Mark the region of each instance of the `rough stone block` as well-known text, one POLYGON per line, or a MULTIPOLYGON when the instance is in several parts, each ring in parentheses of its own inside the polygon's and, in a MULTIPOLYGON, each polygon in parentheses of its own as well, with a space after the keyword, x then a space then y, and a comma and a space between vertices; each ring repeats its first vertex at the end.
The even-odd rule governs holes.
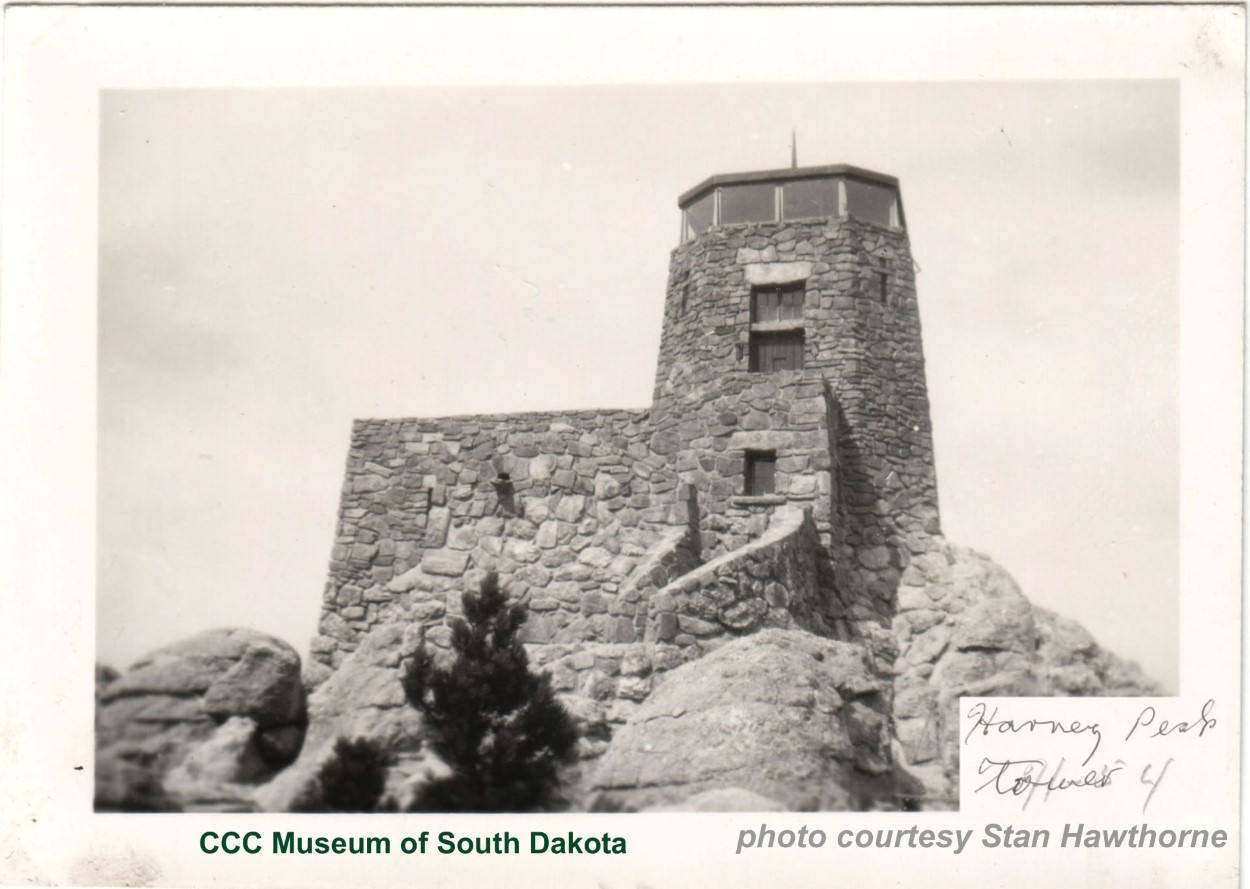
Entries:
POLYGON ((315 655, 322 654, 327 654, 337 649, 337 644, 334 639, 326 636, 318 635, 313 637, 310 643, 310 652, 315 655))
POLYGON ((620 678, 616 685, 616 691, 617 695, 627 700, 642 701, 648 696, 651 690, 651 677, 635 676, 629 676, 620 678))
POLYGON ((816 476, 809 475, 793 475, 789 477, 785 486, 785 492, 792 496, 807 496, 816 495, 818 488, 816 476))
POLYGON ((616 696, 616 679, 598 672, 591 672, 586 675, 582 685, 582 696, 595 700, 603 701, 616 696))
POLYGON ((599 592, 590 592, 581 597, 581 610, 583 614, 588 615, 603 613, 607 612, 609 608, 610 602, 608 598, 599 592))
POLYGON ((380 475, 370 473, 354 476, 351 483, 351 493, 371 493, 383 490, 389 486, 388 480, 380 475))
POLYGON ((472 550, 477 543, 477 535, 473 526, 465 524, 454 527, 448 532, 446 546, 459 550, 472 550))
POLYGON ((908 764, 919 764, 932 761, 937 757, 939 745, 936 728, 932 720, 920 718, 898 720, 895 727, 897 736, 908 764))
POLYGON ((622 488, 620 483, 612 475, 601 472, 595 476, 594 483, 594 491, 596 499, 601 500, 609 500, 620 495, 622 488))
POLYGON ((776 285, 804 281, 812 275, 812 263, 807 260, 797 262, 764 262, 747 264, 743 267, 747 284, 759 286, 776 285))
POLYGON ((578 555, 578 561, 586 565, 596 568, 605 568, 612 560, 614 555, 605 548, 597 546, 590 546, 582 550, 578 555))
POLYGON ((761 599, 752 598, 737 602, 723 609, 719 614, 719 618, 722 624, 736 631, 742 632, 759 625, 768 611, 768 605, 761 599))
POLYGON ((550 641, 552 637, 552 626, 548 618, 542 615, 532 615, 521 627, 518 633, 518 638, 525 643, 545 643, 550 641))
POLYGON ((533 480, 543 480, 550 479, 555 471, 556 467, 556 456, 548 454, 537 455, 530 461, 529 470, 529 477, 533 480))
POLYGON ((584 516, 586 499, 581 495, 567 495, 561 498, 555 509, 555 517, 562 521, 572 523, 578 522, 584 516))
POLYGON ((951 631, 949 627, 939 625, 915 637, 908 648, 906 654, 906 660, 912 664, 931 662, 935 661, 947 647, 951 637, 951 631))
POLYGON ((916 609, 930 609, 934 603, 923 586, 903 585, 897 589, 897 606, 900 611, 908 611, 916 609))
POLYGON ((936 699, 936 691, 926 683, 915 683, 902 686, 896 691, 894 702, 894 714, 897 719, 907 719, 919 717, 926 718, 932 713, 932 709, 936 699))
POLYGON ((889 548, 882 546, 860 548, 857 552, 857 558, 864 567, 874 570, 888 567, 890 563, 890 553, 889 548))
POLYGON ((423 539, 423 547, 430 549, 438 549, 445 545, 447 535, 450 524, 451 516, 450 510, 445 507, 434 507, 429 510, 425 532, 423 539))
POLYGON ((769 245, 760 249, 754 249, 749 247, 745 247, 738 249, 736 256, 735 262, 740 265, 752 263, 776 262, 778 258, 777 252, 777 248, 772 245, 769 245))
POLYGON ((706 636, 719 634, 724 632, 724 628, 718 624, 688 615, 682 613, 678 618, 679 627, 683 633, 695 636, 706 636))
POLYGON ((656 624, 656 635, 657 641, 670 641, 676 636, 679 628, 678 616, 674 613, 670 611, 663 611, 658 614, 656 624))
POLYGON ((631 643, 637 640, 638 633, 631 618, 625 617, 617 617, 612 622, 611 626, 610 641, 618 643, 631 643))
POLYGON ((552 520, 548 520, 541 524, 535 536, 535 544, 544 549, 551 549, 558 545, 559 539, 559 522, 552 520))
POLYGON ((443 551, 425 553, 419 566, 425 573, 439 575, 457 577, 463 574, 467 567, 469 554, 463 551, 443 551))
POLYGON ((442 618, 446 612, 445 602, 432 600, 415 603, 411 608, 411 613, 412 617, 419 621, 428 621, 442 618))
POLYGON ((525 563, 537 561, 540 555, 540 550, 530 540, 517 540, 509 539, 504 542, 503 555, 518 562, 525 563))

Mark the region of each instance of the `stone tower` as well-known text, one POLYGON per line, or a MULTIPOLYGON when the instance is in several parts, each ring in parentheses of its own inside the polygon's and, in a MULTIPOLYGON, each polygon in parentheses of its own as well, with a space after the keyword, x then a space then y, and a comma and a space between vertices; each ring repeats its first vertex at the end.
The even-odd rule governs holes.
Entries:
POLYGON ((759 530, 758 516, 785 502, 810 507, 836 573, 835 587, 848 613, 864 619, 890 614, 910 537, 921 552, 920 538, 939 532, 931 430, 912 262, 897 179, 844 164, 720 175, 703 180, 680 197, 683 242, 672 254, 653 401, 654 451, 672 456, 680 479, 697 491, 704 551, 711 556, 731 550, 759 530))
POLYGON ((891 622, 908 562, 931 548, 939 531, 929 415, 912 265, 896 179, 841 164, 713 176, 679 197, 684 237, 672 254, 652 407, 646 409, 361 420, 355 423, 314 659, 333 670, 376 628, 419 624, 426 639, 445 645, 462 595, 495 570, 512 596, 528 602, 527 642, 572 654, 587 643, 655 645, 659 664, 682 663, 755 628, 799 626, 846 640, 891 622))

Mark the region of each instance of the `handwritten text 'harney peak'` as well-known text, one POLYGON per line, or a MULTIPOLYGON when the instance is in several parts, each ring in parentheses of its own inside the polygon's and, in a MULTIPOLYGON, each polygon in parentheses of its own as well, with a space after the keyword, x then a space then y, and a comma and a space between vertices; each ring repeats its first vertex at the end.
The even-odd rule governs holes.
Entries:
MULTIPOLYGON (((977 701, 965 714, 973 721, 963 738, 966 746, 978 736, 1010 735, 1083 737, 1087 739, 1084 758, 1073 768, 1063 756, 1054 761, 1041 756, 1016 758, 981 756, 976 773, 985 779, 972 790, 1021 797, 1025 809, 1039 790, 1043 791, 1041 799, 1044 803, 1052 792, 1079 789, 1102 789, 1116 784, 1133 783, 1146 789, 1141 811, 1145 812, 1175 758, 1170 756, 1160 763, 1150 761, 1131 767, 1121 758, 1090 765, 1103 742, 1103 726, 1097 721, 1073 719, 1061 720, 1029 716, 1022 718, 1000 716, 1000 707, 977 701)), ((1165 718, 1155 705, 1145 705, 1138 713, 1126 733, 1111 731, 1112 736, 1124 742, 1146 742, 1185 736, 1201 738, 1218 724, 1213 716, 1215 701, 1208 698, 1195 717, 1192 713, 1185 719, 1165 718)))

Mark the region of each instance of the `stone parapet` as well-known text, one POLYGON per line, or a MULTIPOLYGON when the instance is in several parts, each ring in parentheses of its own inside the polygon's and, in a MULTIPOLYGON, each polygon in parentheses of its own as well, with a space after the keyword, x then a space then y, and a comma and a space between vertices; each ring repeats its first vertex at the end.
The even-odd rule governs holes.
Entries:
POLYGON ((700 650, 712 647, 724 637, 751 632, 764 627, 799 628, 831 636, 830 617, 833 605, 819 583, 818 555, 820 550, 810 511, 782 507, 775 512, 767 530, 760 537, 689 572, 658 591, 651 600, 646 640, 673 644, 681 648, 697 645, 700 650))

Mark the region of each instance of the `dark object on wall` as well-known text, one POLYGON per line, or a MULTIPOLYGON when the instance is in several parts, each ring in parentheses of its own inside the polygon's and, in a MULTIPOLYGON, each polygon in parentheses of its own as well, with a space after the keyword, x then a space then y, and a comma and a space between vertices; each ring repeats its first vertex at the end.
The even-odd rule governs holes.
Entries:
POLYGON ((505 515, 515 515, 516 511, 514 498, 515 490, 509 472, 499 472, 497 476, 491 483, 494 489, 496 497, 496 514, 501 513, 505 515))

